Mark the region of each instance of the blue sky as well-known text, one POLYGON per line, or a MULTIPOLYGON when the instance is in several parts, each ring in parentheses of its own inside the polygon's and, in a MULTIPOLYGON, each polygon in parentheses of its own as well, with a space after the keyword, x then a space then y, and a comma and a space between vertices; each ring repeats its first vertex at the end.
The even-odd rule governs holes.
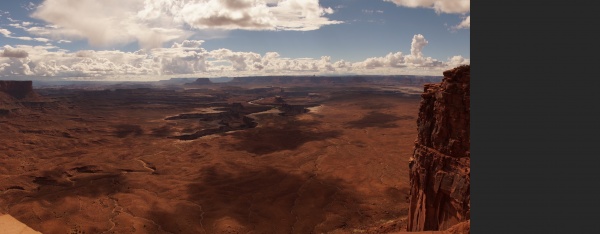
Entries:
POLYGON ((470 63, 470 0, 223 0, 103 0, 14 0, 0 2, 0 79, 15 77, 60 77, 78 79, 153 80, 171 77, 204 77, 262 75, 298 75, 307 74, 328 75, 351 74, 400 74, 441 75, 442 71, 458 65, 470 63))

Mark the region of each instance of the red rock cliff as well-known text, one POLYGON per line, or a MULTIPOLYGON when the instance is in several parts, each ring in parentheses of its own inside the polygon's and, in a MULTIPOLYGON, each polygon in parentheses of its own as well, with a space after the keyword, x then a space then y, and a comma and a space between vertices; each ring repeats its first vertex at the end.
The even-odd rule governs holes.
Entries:
POLYGON ((28 96, 33 94, 32 83, 32 81, 4 81, 0 80, 0 92, 3 92, 8 94, 13 97, 18 98, 20 99, 28 96))
POLYGON ((414 154, 409 165, 410 169, 410 200, 409 217, 407 231, 445 230, 456 224, 470 220, 470 65, 458 67, 444 72, 443 81, 439 84, 426 84, 422 96, 419 116, 417 121, 418 127, 418 137, 415 143, 414 154))

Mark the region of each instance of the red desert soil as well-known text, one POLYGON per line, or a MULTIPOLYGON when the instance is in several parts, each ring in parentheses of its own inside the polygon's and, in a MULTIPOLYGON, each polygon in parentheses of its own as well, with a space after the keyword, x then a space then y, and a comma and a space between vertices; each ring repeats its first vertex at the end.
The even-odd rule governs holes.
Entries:
MULTIPOLYGON (((195 130, 198 120, 164 120, 168 117, 200 110, 189 107, 165 107, 160 104, 141 105, 64 100, 55 108, 17 112, 0 118, 0 214, 9 214, 35 230, 44 233, 375 233, 405 231, 408 211, 409 173, 408 166, 417 134, 416 121, 420 99, 393 94, 355 94, 339 96, 323 101, 309 113, 287 116, 271 113, 256 115, 257 127, 210 135, 186 141, 165 137, 195 130)), ((249 99, 244 96, 234 96, 227 101, 246 103, 249 99)))

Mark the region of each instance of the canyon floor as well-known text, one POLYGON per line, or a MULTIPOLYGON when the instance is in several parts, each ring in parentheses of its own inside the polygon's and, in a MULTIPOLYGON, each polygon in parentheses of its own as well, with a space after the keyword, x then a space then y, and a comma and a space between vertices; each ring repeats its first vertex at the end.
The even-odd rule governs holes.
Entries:
POLYGON ((94 91, 69 89, 47 89, 35 90, 39 95, 36 100, 13 105, 13 111, 0 117, 0 214, 9 214, 35 230, 44 233, 376 233, 405 231, 408 211, 409 175, 408 166, 416 138, 420 88, 368 88, 364 87, 310 88, 234 88, 224 86, 216 89, 191 89, 174 91, 158 89, 133 89, 94 91), (282 101, 290 105, 286 109, 281 105, 282 101))

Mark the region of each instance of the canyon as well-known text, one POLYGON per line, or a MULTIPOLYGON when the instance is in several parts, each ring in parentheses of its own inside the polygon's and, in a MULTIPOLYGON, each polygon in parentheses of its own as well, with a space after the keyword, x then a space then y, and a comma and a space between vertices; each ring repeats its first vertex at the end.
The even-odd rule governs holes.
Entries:
POLYGON ((35 100, 11 98, 1 109, 12 109, 9 113, 0 117, 0 214, 9 215, 36 231, 44 233, 339 233, 357 232, 372 233, 402 231, 406 229, 409 190, 408 165, 417 131, 416 125, 420 87, 374 85, 369 83, 349 86, 289 84, 277 86, 214 84, 198 87, 181 84, 157 85, 145 83, 135 84, 78 83, 62 86, 36 87, 34 82, 33 92, 40 96, 35 100))
POLYGON ((235 78, 228 82, 184 78, 152 83, 111 84, 87 82, 33 87, 31 82, 3 81, 0 93, 0 129, 0 215, 5 214, 41 233, 403 233, 407 231, 446 233, 468 233, 470 222, 469 108, 469 68, 460 67, 444 73, 444 77, 391 76, 341 77, 255 77, 235 78))

